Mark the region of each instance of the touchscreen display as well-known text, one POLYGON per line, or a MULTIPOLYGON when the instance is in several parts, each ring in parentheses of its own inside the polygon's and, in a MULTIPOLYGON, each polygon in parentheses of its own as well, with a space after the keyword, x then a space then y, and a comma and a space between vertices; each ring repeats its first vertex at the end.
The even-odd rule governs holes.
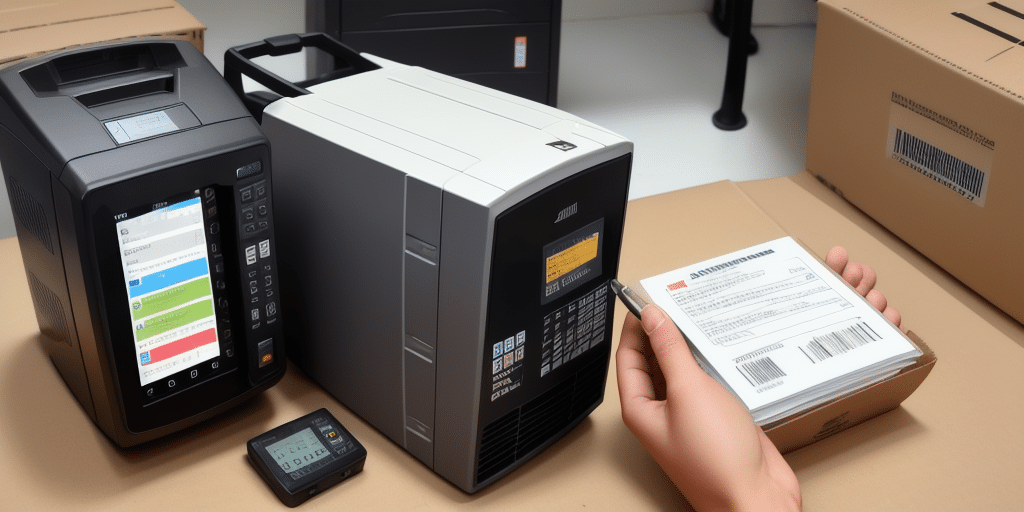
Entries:
POLYGON ((291 435, 266 447, 267 451, 283 472, 291 474, 292 478, 299 478, 303 474, 295 472, 314 462, 321 460, 329 455, 329 451, 315 434, 311 428, 306 428, 301 431, 291 435))
POLYGON ((141 383, 144 386, 220 355, 217 326, 202 205, 198 192, 196 197, 161 207, 140 215, 119 220, 116 224, 134 339, 136 359, 141 383))

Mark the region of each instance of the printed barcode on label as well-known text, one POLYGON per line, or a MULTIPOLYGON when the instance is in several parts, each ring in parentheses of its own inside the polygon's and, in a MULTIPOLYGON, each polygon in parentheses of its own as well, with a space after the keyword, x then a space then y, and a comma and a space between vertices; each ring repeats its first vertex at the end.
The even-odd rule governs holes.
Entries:
POLYGON ((882 338, 865 323, 861 322, 850 327, 819 336, 814 336, 811 342, 801 349, 813 363, 818 363, 835 356, 843 354, 874 341, 882 338))
POLYGON ((897 127, 892 151, 896 154, 923 168, 923 171, 927 171, 955 185, 976 196, 981 195, 984 186, 985 172, 958 158, 902 130, 897 127))
POLYGON ((786 373, 782 371, 770 357, 764 357, 759 359, 741 364, 737 368, 748 380, 754 387, 763 385, 786 376, 786 373))

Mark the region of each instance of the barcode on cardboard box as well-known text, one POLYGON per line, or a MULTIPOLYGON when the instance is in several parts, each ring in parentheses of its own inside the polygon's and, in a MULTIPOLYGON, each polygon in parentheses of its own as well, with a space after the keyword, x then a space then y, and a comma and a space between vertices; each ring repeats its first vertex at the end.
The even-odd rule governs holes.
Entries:
POLYGON ((981 195, 985 177, 985 173, 981 170, 958 158, 902 130, 897 128, 892 150, 894 154, 909 160, 911 166, 937 180, 947 182, 976 197, 981 195))
POLYGON ((889 130, 885 150, 890 159, 977 205, 984 207, 997 143, 981 132, 946 113, 940 112, 894 91, 892 95, 889 130))

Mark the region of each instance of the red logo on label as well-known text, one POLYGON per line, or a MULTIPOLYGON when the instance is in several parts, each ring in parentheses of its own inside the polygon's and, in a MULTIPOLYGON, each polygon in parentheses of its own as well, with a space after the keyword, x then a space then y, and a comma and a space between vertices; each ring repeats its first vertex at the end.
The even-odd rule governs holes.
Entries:
POLYGON ((684 280, 680 280, 680 281, 671 284, 667 287, 669 291, 673 291, 678 290, 678 289, 687 287, 687 285, 684 280))

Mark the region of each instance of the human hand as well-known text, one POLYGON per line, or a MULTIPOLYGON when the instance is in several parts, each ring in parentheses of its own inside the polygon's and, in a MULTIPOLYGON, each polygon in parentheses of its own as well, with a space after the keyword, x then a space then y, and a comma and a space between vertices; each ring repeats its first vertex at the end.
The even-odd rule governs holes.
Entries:
POLYGON ((835 246, 826 254, 825 263, 849 283, 887 318, 899 327, 901 323, 901 315, 898 310, 889 305, 885 296, 874 287, 877 281, 877 276, 875 272, 870 266, 856 262, 850 262, 846 249, 840 246, 835 246))
MULTIPOLYGON (((680 332, 660 308, 650 304, 641 313, 643 320, 627 315, 616 356, 617 379, 624 422, 697 510, 791 510, 802 508, 799 482, 785 460, 759 427, 754 424, 747 407, 699 367, 680 332)), ((901 314, 889 305, 884 295, 874 288, 878 278, 870 266, 850 261, 845 248, 835 246, 826 257, 826 263, 846 280, 898 327, 901 322, 901 314)))
POLYGON ((642 322, 631 315, 627 315, 616 356, 617 378, 624 422, 684 495, 697 510, 800 510, 801 502, 799 484, 792 470, 772 443, 753 421, 746 406, 699 367, 679 330, 661 309, 654 305, 649 305, 642 310, 642 322))

